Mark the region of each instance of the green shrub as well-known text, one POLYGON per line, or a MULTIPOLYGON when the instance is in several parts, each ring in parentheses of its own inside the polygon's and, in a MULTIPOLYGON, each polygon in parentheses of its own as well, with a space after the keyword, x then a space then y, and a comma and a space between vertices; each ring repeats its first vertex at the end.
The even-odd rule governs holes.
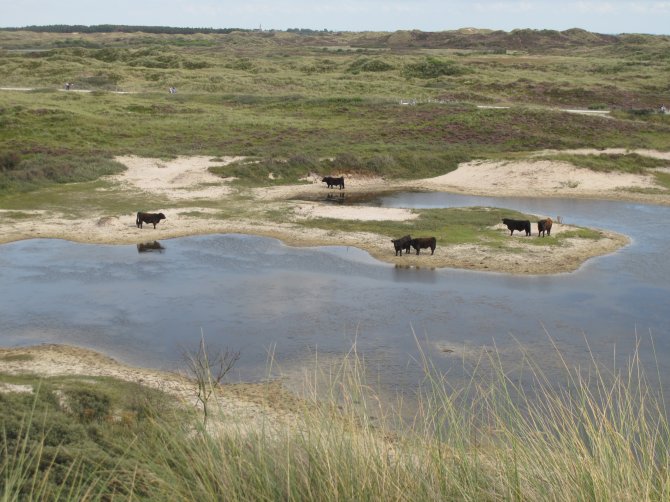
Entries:
POLYGON ((349 65, 348 71, 355 74, 361 72, 383 72, 393 70, 394 66, 381 60, 375 59, 364 58, 360 58, 349 65))
POLYGON ((0 152, 0 171, 11 171, 15 169, 19 166, 21 162, 21 158, 19 154, 15 152, 0 152))
POLYGON ((93 387, 84 387, 68 390, 64 393, 66 398, 66 406, 72 413, 76 415, 80 422, 86 422, 104 419, 109 416, 111 409, 111 398, 100 390, 93 387))
POLYGON ((416 63, 411 63, 407 64, 403 67, 402 74, 406 77, 413 77, 425 79, 436 78, 442 76, 457 76, 465 73, 465 69, 461 66, 452 61, 446 61, 431 57, 427 57, 424 61, 416 63))

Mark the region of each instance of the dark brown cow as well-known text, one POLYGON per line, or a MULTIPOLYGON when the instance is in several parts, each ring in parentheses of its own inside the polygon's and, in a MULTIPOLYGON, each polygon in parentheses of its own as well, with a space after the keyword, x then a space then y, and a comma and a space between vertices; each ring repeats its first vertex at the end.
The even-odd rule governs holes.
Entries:
POLYGON ((550 234, 553 222, 551 218, 545 218, 547 219, 540 220, 537 222, 538 230, 538 236, 542 235, 543 238, 546 231, 546 236, 550 236, 550 234))
POLYGON ((431 249, 431 255, 433 254, 436 247, 436 237, 425 237, 423 238, 415 238, 410 240, 410 245, 416 250, 416 254, 419 255, 420 253, 420 249, 429 248, 431 249))
POLYGON ((321 181, 326 183, 328 188, 332 188, 336 186, 338 186, 340 190, 345 188, 344 181, 344 177, 339 177, 325 176, 321 181))
POLYGON ((166 217, 163 213, 152 213, 138 212, 136 219, 136 224, 138 228, 143 228, 143 223, 152 223, 155 230, 156 226, 161 220, 166 219, 166 217))
POLYGON ((502 221, 507 227, 510 231, 511 236, 515 230, 520 231, 525 231, 525 235, 527 236, 531 235, 531 225, 529 220, 517 220, 513 219, 503 218, 502 221))
POLYGON ((402 251, 405 250, 407 254, 410 252, 411 242, 411 235, 406 235, 398 239, 392 240, 395 248, 396 256, 398 256, 398 252, 402 257, 402 251))

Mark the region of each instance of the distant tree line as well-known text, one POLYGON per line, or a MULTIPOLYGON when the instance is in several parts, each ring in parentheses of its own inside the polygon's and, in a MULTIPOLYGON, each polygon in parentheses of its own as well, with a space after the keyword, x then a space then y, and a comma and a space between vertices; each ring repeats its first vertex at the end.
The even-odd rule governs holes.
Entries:
POLYGON ((237 31, 251 31, 251 30, 235 28, 223 28, 219 29, 211 28, 200 28, 157 26, 139 26, 117 25, 104 24, 91 26, 79 25, 48 25, 40 26, 34 25, 23 27, 10 27, 0 28, 0 30, 9 31, 26 31, 50 33, 110 33, 114 32, 131 33, 138 32, 160 34, 211 34, 225 34, 237 31))

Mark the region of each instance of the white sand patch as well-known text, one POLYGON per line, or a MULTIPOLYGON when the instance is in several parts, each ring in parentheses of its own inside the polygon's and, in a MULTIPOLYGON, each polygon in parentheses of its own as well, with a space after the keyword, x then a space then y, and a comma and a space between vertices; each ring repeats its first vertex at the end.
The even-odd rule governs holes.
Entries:
POLYGON ((216 198, 228 194, 231 190, 226 180, 207 171, 210 167, 229 164, 240 157, 227 157, 214 159, 204 156, 184 157, 168 160, 130 156, 125 156, 114 159, 128 167, 125 172, 111 178, 122 184, 128 185, 146 192, 160 195, 175 199, 189 199, 216 198))
POLYGON ((346 206, 315 204, 300 204, 295 209, 295 214, 300 217, 305 218, 330 218, 350 220, 371 221, 404 221, 414 219, 419 216, 408 209, 398 208, 364 207, 365 206, 346 206))
POLYGON ((0 393, 32 393, 33 389, 31 385, 25 385, 6 383, 0 382, 0 393))
POLYGON ((636 149, 632 150, 621 148, 593 149, 589 148, 582 148, 580 149, 556 150, 543 150, 535 153, 533 156, 540 156, 560 154, 585 155, 617 155, 636 154, 647 157, 670 161, 670 152, 664 152, 655 150, 643 149, 636 149))
POLYGON ((576 167, 569 163, 545 160, 539 161, 475 161, 462 164, 454 171, 439 177, 422 180, 418 184, 435 189, 488 195, 523 196, 556 195, 560 196, 589 195, 598 196, 624 189, 656 187, 654 176, 621 173, 602 173, 583 168, 576 167))

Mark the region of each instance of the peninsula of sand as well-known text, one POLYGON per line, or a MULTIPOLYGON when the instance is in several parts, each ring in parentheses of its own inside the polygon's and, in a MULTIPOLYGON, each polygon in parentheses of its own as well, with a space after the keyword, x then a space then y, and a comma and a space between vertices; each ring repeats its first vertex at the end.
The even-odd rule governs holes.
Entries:
MULTIPOLYGON (((152 211, 165 213, 167 217, 156 229, 140 229, 135 226, 136 207, 122 214, 111 214, 86 207, 85 217, 75 218, 57 210, 27 210, 24 218, 3 218, 0 210, 0 242, 37 238, 57 238, 86 243, 131 244, 200 234, 239 233, 275 237, 292 246, 337 245, 359 247, 380 260, 404 266, 445 267, 522 274, 550 274, 574 271, 589 259, 616 251, 630 242, 626 236, 601 229, 599 239, 566 239, 562 246, 531 246, 517 233, 508 240, 507 248, 493 250, 475 243, 447 246, 438 244, 435 254, 396 256, 388 237, 360 232, 341 232, 310 227, 299 223, 312 218, 328 218, 342 220, 411 220, 419 215, 410 209, 331 204, 318 201, 318 195, 328 190, 317 174, 304 178, 302 184, 254 188, 238 188, 231 185, 231 181, 208 172, 208 168, 234 161, 235 157, 180 157, 170 160, 126 156, 116 158, 128 168, 122 173, 108 178, 106 191, 141 193, 148 199, 161 200, 165 207, 151 207, 152 211), (283 214, 281 221, 264 221, 261 212, 254 210, 261 207, 283 214), (216 206, 229 197, 232 201, 226 218, 214 217, 216 206)), ((405 181, 347 175, 346 195, 377 192, 419 190, 508 197, 518 196, 580 198, 630 200, 665 205, 670 204, 670 191, 656 185, 654 176, 597 172, 563 162, 531 159, 521 161, 475 161, 463 164, 450 173, 433 178, 405 181)), ((541 214, 538 218, 550 217, 554 219, 552 237, 574 228, 561 215, 541 214)), ((670 153, 638 149, 637 154, 668 160, 670 171, 670 153)), ((584 150, 562 152, 576 154, 631 153, 623 150, 584 150)), ((497 227, 504 233, 507 229, 500 223, 497 227)))

